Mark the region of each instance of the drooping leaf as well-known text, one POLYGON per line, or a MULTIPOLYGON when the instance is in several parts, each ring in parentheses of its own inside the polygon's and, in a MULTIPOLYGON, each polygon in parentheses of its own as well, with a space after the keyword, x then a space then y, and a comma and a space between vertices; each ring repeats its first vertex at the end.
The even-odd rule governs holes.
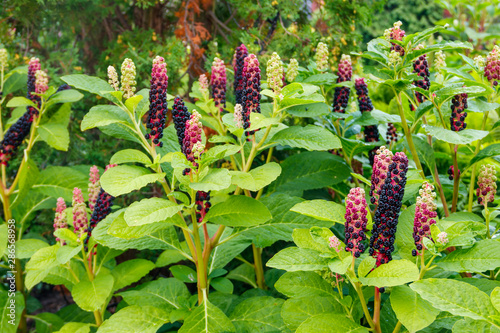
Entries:
POLYGON ((126 209, 124 217, 129 226, 139 226, 167 220, 183 209, 183 205, 178 205, 173 202, 172 201, 160 198, 149 198, 136 202, 135 202, 126 209))
POLYGON ((471 129, 467 129, 459 132, 455 132, 450 130, 438 127, 431 126, 429 125, 425 125, 425 129, 428 135, 432 136, 439 140, 454 144, 469 144, 477 140, 483 139, 489 133, 486 131, 471 129))
POLYGON ((365 277, 361 277, 358 279, 365 285, 380 287, 385 287, 396 286, 417 280, 419 276, 419 271, 416 265, 408 260, 403 259, 401 260, 393 260, 388 263, 380 265, 365 277))

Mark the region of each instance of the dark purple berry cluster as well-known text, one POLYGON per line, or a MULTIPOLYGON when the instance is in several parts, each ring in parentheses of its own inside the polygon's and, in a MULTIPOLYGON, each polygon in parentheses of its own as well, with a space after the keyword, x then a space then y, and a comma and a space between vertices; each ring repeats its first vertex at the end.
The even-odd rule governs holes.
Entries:
MULTIPOLYGON (((369 143, 378 142, 379 140, 379 133, 378 129, 376 125, 372 125, 368 126, 365 126, 364 129, 365 142, 369 143)), ((379 147, 376 147, 370 151, 369 152, 369 157, 370 165, 372 165, 373 167, 375 153, 379 147)))
POLYGON ((212 66, 212 70, 210 82, 211 87, 212 97, 215 103, 215 106, 220 108, 221 112, 226 106, 226 91, 227 87, 226 70, 225 66, 224 61, 216 57, 213 62, 212 66))
MULTIPOLYGON (((452 164, 447 171, 447 172, 449 176, 449 180, 454 180, 454 167, 452 164)), ((458 170, 458 175, 460 178, 460 170, 458 170)))
POLYGON ((467 117, 467 112, 464 110, 468 108, 467 98, 468 100, 468 93, 463 93, 454 96, 451 103, 451 109, 452 111, 450 119, 451 131, 461 131, 465 129, 467 125, 465 122, 465 118, 467 117))
POLYGON ((93 211, 91 217, 89 225, 87 229, 87 235, 84 243, 86 251, 88 250, 88 243, 90 238, 92 234, 93 229, 97 226, 98 223, 108 216, 111 212, 111 208, 114 197, 106 192, 101 188, 93 211))
POLYGON ((241 44, 240 46, 236 48, 235 53, 233 58, 234 78, 234 87, 236 102, 236 104, 243 104, 242 101, 243 91, 244 87, 245 79, 243 75, 243 71, 245 59, 248 55, 248 51, 245 45, 241 44))
POLYGON ((388 145, 392 142, 397 142, 398 138, 397 131, 395 125, 392 123, 388 123, 388 127, 386 137, 386 142, 388 145))
POLYGON ((379 193, 379 197, 377 210, 375 214, 369 253, 376 259, 376 266, 387 263, 392 260, 392 251, 393 253, 398 220, 406 183, 406 175, 408 167, 408 159, 404 153, 398 151, 394 156, 390 165, 389 164, 387 175, 379 193))
MULTIPOLYGON (((39 106, 41 101, 40 96, 33 95, 36 91, 36 71, 41 70, 41 66, 38 58, 32 58, 29 63, 28 69, 27 90, 27 98, 39 106)), ((28 105, 27 110, 30 116, 30 121, 33 121, 33 116, 38 115, 38 111, 33 107, 28 105)))
MULTIPOLYGON (((333 107, 333 112, 344 113, 349 101, 350 89, 347 87, 336 87, 335 89, 333 107)), ((352 77, 352 66, 350 56, 346 55, 342 55, 341 60, 339 64, 337 75, 338 74, 337 83, 351 81, 352 77)))
POLYGON ((166 67, 166 64, 163 57, 158 56, 154 59, 150 83, 149 100, 150 104, 148 113, 147 128, 150 129, 150 133, 146 134, 146 139, 151 139, 154 144, 162 148, 163 144, 160 140, 163 136, 163 131, 166 121, 168 108, 167 107, 167 95, 168 79, 166 67))
POLYGON ((197 191, 195 199, 196 211, 196 216, 198 223, 202 222, 206 214, 208 213, 211 206, 210 199, 210 192, 198 191, 197 191))
MULTIPOLYGON (((425 54, 419 57, 418 59, 413 62, 413 72, 417 74, 421 79, 413 82, 414 85, 425 90, 429 90, 430 86, 430 81, 429 77, 430 75, 429 70, 429 66, 425 54)), ((418 92, 415 92, 415 95, 418 102, 421 103, 425 101, 425 96, 418 92)), ((410 102, 410 107, 412 111, 416 110, 410 102)))
MULTIPOLYGON (((402 41, 402 40, 405 36, 405 31, 401 29, 402 22, 398 21, 399 22, 395 22, 392 28, 386 30, 384 34, 388 40, 393 40, 402 41)), ((405 53, 405 51, 403 47, 396 43, 392 42, 391 43, 391 51, 395 51, 399 53, 401 57, 403 57, 405 53)))
POLYGON ((362 112, 369 112, 373 110, 373 107, 372 102, 368 94, 368 89, 367 85, 364 80, 364 78, 357 78, 355 81, 355 87, 357 95, 359 110, 362 112))
MULTIPOLYGON (((246 131, 250 126, 250 115, 252 112, 259 113, 261 112, 260 105, 261 94, 260 93, 260 87, 261 73, 258 58, 253 54, 249 54, 244 60, 243 74, 242 75, 244 80, 241 100, 243 108, 243 127, 246 131)), ((248 136, 253 134, 253 131, 247 131, 244 133, 248 136)))
POLYGON ((172 115, 174 124, 177 134, 179 145, 182 147, 185 134, 186 124, 187 120, 189 120, 191 115, 188 110, 183 101, 181 97, 175 97, 172 109, 172 115))

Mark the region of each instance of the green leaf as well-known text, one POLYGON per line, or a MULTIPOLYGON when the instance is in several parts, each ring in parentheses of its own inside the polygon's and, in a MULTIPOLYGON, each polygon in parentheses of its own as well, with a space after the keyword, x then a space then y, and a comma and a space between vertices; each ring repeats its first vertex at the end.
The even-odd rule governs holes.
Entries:
POLYGON ((93 281, 86 280, 82 280, 73 287, 72 292, 72 296, 76 304, 83 310, 92 312, 100 309, 105 303, 112 292, 114 283, 114 279, 112 275, 108 273, 102 273, 97 275, 93 281))
POLYGON ((185 284, 174 278, 160 278, 160 279, 145 283, 137 287, 133 290, 129 290, 119 293, 118 295, 122 296, 126 303, 130 305, 137 305, 141 306, 145 304, 167 311, 181 308, 183 303, 186 302, 191 295, 188 290, 185 284))
POLYGON ((246 283, 250 285, 254 288, 257 288, 255 273, 254 267, 245 263, 239 266, 230 272, 229 273, 226 277, 233 280, 240 281, 246 283))
POLYGON ((112 156, 109 163, 112 164, 135 163, 139 163, 147 165, 152 163, 151 159, 143 152, 135 149, 125 149, 119 151, 112 156))
POLYGON ((314 250, 294 247, 289 247, 280 251, 276 254, 267 262, 266 266, 289 271, 312 271, 325 269, 328 263, 328 259, 320 256, 320 252, 314 250))
POLYGON ((365 277, 359 277, 360 280, 364 285, 380 287, 378 288, 396 286, 417 280, 419 276, 419 270, 415 264, 408 260, 403 259, 401 260, 393 260, 386 264, 382 264, 365 277))
POLYGON ((349 255, 347 256, 341 260, 337 258, 333 259, 332 259, 328 262, 328 266, 331 272, 342 275, 344 275, 347 271, 351 264, 353 260, 353 256, 349 255))
POLYGON ((500 287, 496 287, 491 293, 490 298, 491 296, 491 302, 498 312, 500 312, 500 287))
POLYGON ((241 150, 241 147, 233 144, 226 144, 224 145, 219 145, 214 147, 210 149, 206 152, 202 154, 201 160, 200 164, 207 165, 224 158, 228 157, 237 153, 241 150))
POLYGON ((438 266, 446 270, 460 272, 482 272, 488 270, 493 270, 500 266, 500 241, 490 239, 486 239, 478 242, 470 248, 466 249, 457 249, 438 262, 438 266))
POLYGON ((257 191, 263 188, 273 182, 281 173, 281 169, 280 165, 274 162, 271 162, 258 167, 247 172, 237 171, 230 171, 232 184, 236 185, 243 189, 253 191, 257 191))
POLYGON ((60 330, 64 325, 64 321, 60 317, 55 314, 48 312, 44 312, 37 315, 33 319, 35 320, 36 330, 37 333, 51 333, 60 330))
POLYGON ((330 201, 318 199, 316 200, 311 200, 302 202, 297 204, 290 209, 291 211, 323 221, 331 221, 329 222, 344 224, 345 222, 345 207, 339 204, 330 201))
POLYGON ((358 268, 358 276, 361 277, 365 277, 374 267, 376 263, 376 259, 373 257, 368 255, 368 256, 365 257, 359 265, 358 268))
POLYGON ((199 182, 194 183, 190 183, 189 187, 197 191, 202 191, 207 192, 212 191, 219 191, 228 188, 231 184, 231 177, 228 169, 223 168, 221 169, 210 169, 207 175, 202 178, 199 182))
POLYGON ((296 272, 288 272, 282 275, 275 285, 277 291, 289 297, 307 297, 312 299, 317 296, 326 297, 336 297, 336 293, 330 284, 315 272, 310 272, 298 271, 296 272))
POLYGON ((142 167, 126 165, 120 165, 109 169, 103 174, 100 181, 103 189, 108 193, 116 197, 120 195, 129 193, 135 190, 138 190, 147 185, 154 182, 159 181, 165 177, 165 173, 152 173, 148 170, 142 167))
POLYGON ((487 158, 500 155, 500 143, 496 143, 488 146, 480 151, 479 152, 479 153, 472 158, 468 166, 469 167, 482 160, 486 158, 487 158))
POLYGON ((16 242, 16 258, 19 259, 26 259, 32 257, 34 253, 35 253, 42 248, 50 246, 46 242, 38 239, 22 239, 17 241, 16 242))
POLYGON ((74 247, 68 245, 62 246, 59 248, 56 254, 57 260, 59 264, 63 265, 70 261, 74 256, 80 253, 81 253, 83 245, 79 244, 81 245, 74 247))
POLYGON ((410 288, 417 292, 422 298, 430 302, 436 308, 443 311, 447 311, 455 315, 468 317, 473 319, 490 321, 489 316, 498 314, 491 302, 489 296, 477 288, 467 283, 449 279, 441 279, 431 278, 418 281, 410 285, 410 288))
POLYGON ((112 105, 97 105, 92 107, 89 111, 84 117, 81 123, 81 130, 84 131, 92 128, 105 126, 116 123, 127 124, 129 123, 129 116, 120 107, 112 105))
POLYGON ((500 104, 496 103, 490 103, 486 101, 484 101, 478 98, 468 101, 468 105, 467 110, 469 111, 476 112, 480 112, 493 111, 499 108, 500 104))
POLYGON ((87 197, 88 177, 88 172, 83 173, 70 167, 50 166, 41 171, 38 178, 32 188, 47 196, 49 196, 54 198, 63 197, 66 202, 71 202, 72 198, 72 193, 75 186, 82 189, 84 197, 87 197))
POLYGON ((196 283, 197 281, 197 273, 191 268, 187 266, 183 265, 176 265, 169 268, 173 276, 179 280, 186 283, 196 283))
POLYGON ((236 331, 234 325, 224 313, 217 307, 205 299, 202 304, 197 307, 185 320, 183 325, 178 332, 181 333, 211 333, 234 332, 236 331))
POLYGON ((250 113, 250 128, 247 129, 250 131, 254 131, 262 128, 266 128, 270 126, 275 125, 279 123, 279 119, 277 118, 270 118, 266 117, 262 114, 258 113, 252 113, 254 112, 250 113))
POLYGON ((0 293, 0 331, 3 333, 17 333, 17 328, 21 319, 23 311, 25 307, 25 303, 23 295, 19 291, 12 295, 7 291, 2 290, 0 293))
POLYGON ((76 102, 83 98, 83 94, 82 94, 76 90, 72 89, 66 89, 68 90, 63 90, 54 94, 54 95, 50 96, 50 99, 48 100, 46 105, 47 109, 51 106, 55 104, 64 103, 71 103, 76 102))
POLYGON ((230 317, 238 333, 239 332, 246 333, 259 332, 283 332, 285 325, 281 316, 281 311, 284 300, 267 296, 259 296, 246 299, 237 305, 232 312, 230 317))
POLYGON ((294 117, 311 117, 309 118, 323 116, 328 114, 331 112, 331 108, 328 104, 324 103, 315 103, 311 104, 304 104, 291 107, 287 109, 287 113, 288 113, 294 117))
POLYGON ((3 96, 6 96, 23 88, 26 87, 27 78, 26 71, 22 72, 17 70, 11 70, 10 72, 5 75, 4 79, 5 79, 2 92, 3 96))
POLYGON ((419 120, 421 117, 434 108, 434 106, 432 102, 427 100, 425 101, 419 105, 415 111, 415 122, 419 120))
POLYGON ((118 332, 123 333, 156 333, 164 324, 169 322, 169 313, 149 305, 141 305, 143 306, 132 305, 121 309, 101 324, 96 333, 114 333, 118 332))
POLYGON ((282 173, 272 185, 272 189, 279 191, 295 191, 315 189, 333 185, 341 182, 350 176, 350 169, 340 157, 327 152, 305 152, 298 154, 294 154, 281 163, 282 173))
POLYGON ((472 332, 493 333, 500 333, 500 329, 496 326, 492 324, 485 321, 481 321, 473 320, 469 318, 466 318, 459 320, 453 325, 452 332, 456 333, 465 332, 472 332))
POLYGON ((292 126, 278 132, 272 137, 271 142, 275 142, 282 145, 287 145, 296 148, 303 148, 312 151, 322 151, 341 148, 341 143, 338 137, 337 137, 329 131, 322 127, 313 125, 308 125, 304 127, 298 126, 292 126))
POLYGON ((232 282, 227 278, 223 277, 217 277, 212 279, 210 285, 216 290, 220 292, 228 294, 232 294, 234 290, 234 286, 232 282))
POLYGON ((158 257, 156 263, 156 267, 164 267, 178 262, 185 259, 185 257, 176 250, 164 250, 158 257))
POLYGON ((296 297, 286 300, 282 307, 281 314, 287 327, 292 330, 296 330, 304 321, 313 316, 325 313, 343 313, 343 309, 341 305, 334 297, 328 296, 317 296, 313 297, 296 297))
POLYGON ((340 314, 324 313, 312 317, 308 319, 301 324, 296 331, 296 333, 364 333, 369 333, 368 329, 357 324, 347 318, 344 314, 340 314))
POLYGON ((266 206, 260 202, 250 197, 238 195, 240 196, 232 196, 228 199, 211 207, 208 213, 205 217, 205 220, 217 224, 229 226, 252 226, 261 224, 271 219, 272 217, 266 206))
POLYGON ((113 290, 118 290, 138 281, 156 267, 155 264, 148 260, 144 259, 132 259, 124 262, 116 266, 111 272, 114 278, 113 290))
POLYGON ((114 91, 112 87, 105 81, 97 77, 90 76, 82 74, 74 74, 61 77, 61 80, 65 82, 69 85, 81 90, 87 91, 91 93, 96 94, 100 96, 108 99, 114 102, 119 101, 108 92, 114 91))
POLYGON ((18 107, 31 106, 36 107, 35 103, 34 103, 30 100, 24 97, 12 97, 14 98, 10 99, 6 106, 12 108, 18 107))
POLYGON ((440 311, 436 309, 427 301, 421 298, 420 296, 407 286, 397 286, 392 289, 390 299, 392 307, 399 321, 412 333, 420 330, 428 326, 433 323, 440 311))
POLYGON ((71 322, 67 323, 58 331, 55 333, 89 333, 90 331, 90 327, 93 325, 89 323, 74 322, 71 322))
POLYGON ((183 205, 178 205, 173 202, 172 201, 160 198, 148 198, 134 203, 127 208, 124 216, 126 223, 130 226, 138 226, 166 220, 173 216, 183 209, 183 205))
POLYGON ((436 96, 436 103, 440 104, 447 99, 459 94, 467 93, 469 97, 477 96, 487 92, 485 88, 479 86, 463 87, 447 86, 441 89, 440 89, 435 92, 436 96))
POLYGON ((424 54, 441 50, 447 50, 462 49, 466 48, 468 49, 472 49, 472 45, 468 42, 454 41, 442 41, 436 43, 417 50, 415 49, 407 54, 406 58, 408 62, 409 61, 413 60, 424 54))
POLYGON ((26 288, 29 290, 38 283, 42 281, 43 279, 48 273, 51 268, 58 265, 57 256, 57 252, 60 246, 58 244, 48 247, 44 247, 37 251, 31 258, 26 265, 27 276, 25 280, 26 288))
POLYGON ((125 105, 130 112, 134 112, 135 109, 139 103, 144 97, 144 96, 137 94, 129 98, 125 101, 125 105))
POLYGON ((78 238, 74 232, 67 228, 59 228, 61 229, 57 229, 54 233, 55 236, 67 242, 69 245, 76 246, 78 242, 78 238))
POLYGON ((48 123, 39 126, 38 131, 40 138, 44 141, 49 145, 55 149, 63 151, 67 151, 69 146, 69 133, 67 127, 63 125, 57 124, 52 124, 48 123))
MULTIPOLYGON (((8 243, 8 237, 9 233, 8 232, 8 228, 7 224, 3 223, 5 224, 0 225, 0 257, 3 257, 4 253, 6 253, 6 251, 8 243)), ((17 254, 16 252, 16 256, 17 258, 17 254)), ((17 246, 17 241, 16 244, 17 246)))
POLYGON ((472 129, 467 129, 459 132, 455 132, 447 129, 432 126, 428 125, 424 125, 427 134, 432 136, 439 140, 454 144, 469 144, 477 140, 483 139, 488 133, 487 131, 483 131, 472 129))

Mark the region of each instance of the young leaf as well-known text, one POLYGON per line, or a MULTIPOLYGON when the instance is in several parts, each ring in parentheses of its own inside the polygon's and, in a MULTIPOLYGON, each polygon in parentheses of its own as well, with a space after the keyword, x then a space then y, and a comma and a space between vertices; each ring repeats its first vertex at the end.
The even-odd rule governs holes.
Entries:
POLYGON ((408 260, 402 259, 404 260, 393 260, 386 264, 382 264, 365 277, 359 277, 360 280, 364 285, 380 287, 378 288, 396 286, 417 280, 419 276, 419 272, 416 265, 408 260))
POLYGON ((48 110, 48 108, 55 104, 64 103, 71 103, 76 102, 83 98, 83 94, 82 94, 76 90, 72 89, 66 89, 68 90, 63 90, 52 95, 47 102, 46 106, 48 110))
POLYGON ((282 145, 287 145, 296 148, 303 148, 312 151, 322 151, 341 148, 341 143, 338 137, 337 137, 325 128, 313 125, 308 125, 304 127, 298 126, 292 126, 277 133, 272 137, 271 142, 275 142, 282 145))
POLYGON ((267 266, 292 272, 295 271, 310 271, 321 270, 327 267, 328 262, 327 258, 320 257, 320 252, 309 249, 290 247, 282 250, 276 254, 267 262, 267 266))
POLYGON ((228 278, 224 277, 217 277, 212 279, 210 285, 216 290, 223 293, 228 294, 232 294, 234 290, 234 286, 233 284, 228 278))
POLYGON ((374 257, 367 255, 358 266, 358 276, 360 277, 364 277, 374 268, 376 261, 376 259, 374 257))
POLYGON ((239 195, 241 196, 232 196, 228 199, 211 207, 204 220, 217 224, 235 227, 236 226, 247 227, 261 224, 271 219, 272 217, 266 206, 260 202, 250 197, 239 195))
POLYGON ((12 100, 11 98, 7 104, 7 107, 15 108, 16 107, 32 106, 35 107, 36 105, 30 100, 24 97, 13 97, 12 100))
POLYGON ((122 109, 117 106, 111 105, 97 105, 92 107, 89 111, 84 117, 82 121, 80 126, 82 131, 84 131, 92 128, 105 126, 116 123, 126 124, 127 125, 130 121, 128 115, 122 109))
POLYGON ((229 273, 226 277, 233 280, 240 281, 246 283, 250 285, 254 288, 257 288, 256 280, 255 275, 255 271, 253 267, 245 263, 239 266, 230 272, 229 273))
POLYGON ((112 156, 110 160, 110 164, 136 163, 140 163, 146 165, 153 163, 150 158, 146 154, 141 151, 134 149, 125 149, 119 151, 112 156))
MULTIPOLYGON (((50 246, 46 242, 38 239, 22 239, 17 241, 16 242, 16 258, 19 259, 26 259, 32 257, 36 252, 42 248, 50 246)), ((7 232, 5 232, 5 236, 8 236, 7 232)))
POLYGON ((138 190, 147 185, 154 182, 159 181, 165 177, 165 173, 152 173, 148 170, 142 167, 126 165, 120 165, 109 169, 103 174, 100 181, 103 189, 108 193, 116 197, 117 196, 131 192, 135 190, 138 190))
POLYGON ((179 280, 186 283, 196 283, 197 281, 197 276, 196 271, 189 267, 184 265, 176 265, 169 268, 173 276, 179 280))
POLYGON ((472 158, 468 166, 469 167, 482 160, 489 157, 492 157, 500 155, 500 143, 497 143, 490 145, 483 149, 476 155, 472 158))
POLYGON ((489 133, 486 131, 472 129, 468 129, 458 132, 456 132, 446 129, 429 125, 424 125, 427 134, 432 136, 439 140, 454 144, 461 144, 465 145, 484 138, 489 133))
POLYGON ((221 169, 210 169, 207 175, 202 178, 199 182, 189 184, 190 188, 191 188, 197 191, 203 191, 207 192, 212 191, 219 191, 228 188, 231 184, 231 177, 228 169, 223 168, 221 169))

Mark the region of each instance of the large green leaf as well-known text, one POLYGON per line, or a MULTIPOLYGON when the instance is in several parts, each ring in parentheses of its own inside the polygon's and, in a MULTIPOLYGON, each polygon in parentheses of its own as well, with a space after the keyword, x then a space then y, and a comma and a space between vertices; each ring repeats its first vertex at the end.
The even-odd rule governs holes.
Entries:
POLYGON ((91 93, 96 94, 100 96, 108 99, 112 101, 118 101, 115 97, 108 93, 115 90, 105 81, 97 77, 90 76, 82 74, 74 74, 61 77, 61 80, 65 82, 69 85, 81 90, 87 91, 91 93))
POLYGON ((317 199, 318 200, 311 200, 302 202, 297 204, 290 209, 291 211, 317 219, 323 221, 331 221, 329 222, 344 224, 345 222, 345 207, 339 204, 330 201, 317 199))
POLYGON ((39 249, 50 246, 46 242, 38 239, 23 239, 16 241, 16 258, 19 259, 26 259, 32 257, 34 253, 36 253, 39 249))
POLYGON ((53 105, 55 104, 64 103, 71 103, 76 102, 83 98, 83 94, 82 94, 76 90, 72 89, 67 89, 58 92, 52 95, 47 102, 46 107, 48 108, 53 105))
POLYGON ((153 163, 147 155, 141 151, 134 149, 125 149, 119 151, 112 156, 110 160, 110 164, 136 163, 140 163, 145 165, 153 163))
POLYGON ((237 331, 242 333, 265 332, 283 332, 285 325, 281 316, 281 311, 284 300, 267 296, 250 297, 238 304, 232 312, 230 317, 237 331))
POLYGON ((25 303, 23 295, 19 291, 14 293, 13 297, 10 296, 10 292, 2 290, 0 293, 0 331, 3 333, 13 333, 17 332, 17 328, 21 319, 22 313, 25 307, 25 303))
POLYGON ((493 270, 500 266, 500 241, 490 239, 486 239, 476 243, 473 247, 466 249, 459 249, 452 252, 440 261, 437 263, 440 267, 446 270, 460 272, 482 272, 488 270, 493 270))
POLYGON ((471 166, 477 162, 489 157, 492 157, 500 155, 500 143, 495 143, 483 149, 476 155, 472 158, 469 164, 469 166, 471 166))
POLYGON ((236 332, 234 325, 224 313, 217 307, 205 299, 202 304, 197 307, 185 320, 183 325, 178 332, 181 333, 215 333, 236 332))
POLYGON ((163 310, 152 306, 146 305, 136 306, 138 305, 132 305, 121 309, 101 324, 96 333, 114 333, 118 332, 123 333, 155 333, 164 324, 169 322, 169 314, 163 310))
POLYGON ((308 319, 301 324, 296 331, 298 333, 369 333, 368 329, 348 319, 344 314, 340 314, 324 313, 312 317, 308 319))
POLYGON ((330 297, 338 297, 332 286, 318 274, 313 272, 296 271, 298 272, 288 272, 282 275, 275 285, 276 290, 289 297, 305 297, 314 298, 315 296, 330 297))
POLYGON ((270 186, 277 191, 295 191, 315 189, 333 185, 343 181, 350 176, 350 169, 340 157, 327 152, 306 152, 290 156, 281 164, 282 170, 281 176, 270 186))
POLYGON ((105 126, 116 123, 127 124, 129 123, 129 116, 122 109, 117 106, 111 105, 97 105, 92 107, 89 111, 84 117, 81 123, 81 130, 84 131, 93 128, 98 127, 105 126))
POLYGON ((477 140, 483 139, 488 133, 487 131, 483 131, 472 129, 467 129, 459 132, 455 132, 450 130, 439 127, 429 126, 431 125, 425 125, 425 129, 428 135, 432 136, 439 140, 454 144, 469 144, 477 140))
POLYGON ((154 263, 148 260, 144 259, 132 259, 124 262, 115 267, 111 272, 114 278, 114 283, 113 290, 118 290, 138 281, 156 267, 154 263))
POLYGON ((485 321, 475 320, 468 318, 463 319, 459 320, 453 325, 452 332, 455 333, 470 332, 493 333, 500 333, 500 328, 496 325, 489 323, 485 321))
POLYGON ((39 176, 32 188, 41 193, 47 196, 50 196, 54 198, 63 197, 66 202, 71 202, 72 198, 72 193, 75 186, 81 189, 85 198, 87 196, 88 178, 88 173, 84 173, 70 167, 50 166, 40 172, 39 176))
MULTIPOLYGON (((59 109, 47 122, 43 123, 39 126, 38 131, 40 138, 53 148, 60 150, 67 151, 69 144, 69 132, 67 128, 69 123, 71 110, 70 104, 63 104, 59 109)), ((75 93, 79 93, 75 91, 75 93)))
POLYGON ((266 206, 260 202, 252 198, 245 196, 231 196, 230 198, 211 207, 204 220, 217 224, 220 224, 228 226, 234 226, 247 227, 261 224, 271 219, 272 217, 266 206))
POLYGON ((338 137, 337 137, 325 128, 313 125, 308 125, 304 127, 298 126, 292 126, 277 133, 272 137, 271 142, 275 142, 282 145, 287 145, 296 148, 303 148, 312 151, 322 151, 341 148, 341 143, 338 137))
POLYGON ((328 259, 320 256, 320 252, 310 249, 293 247, 289 247, 282 250, 276 254, 267 262, 267 266, 288 271, 310 271, 321 270, 327 267, 328 259))
POLYGON ((87 280, 82 280, 73 287, 72 292, 72 296, 76 304, 85 311, 90 311, 92 312, 100 309, 105 303, 108 298, 111 294, 113 289, 114 279, 112 275, 108 273, 101 273, 96 276, 95 279, 91 281, 87 280))
POLYGON ((468 317, 473 319, 490 321, 489 316, 494 315, 499 315, 493 306, 488 296, 477 288, 467 283, 448 279, 441 279, 431 278, 418 281, 409 286, 415 291, 424 299, 430 302, 436 308, 443 311, 447 311, 455 315, 468 317))
POLYGON ((336 313, 343 314, 343 309, 341 305, 334 297, 326 296, 316 296, 314 297, 296 297, 289 299, 284 303, 281 311, 281 315, 287 327, 292 330, 296 330, 304 321, 313 316, 324 313, 336 313))
POLYGON ((258 167, 253 169, 248 172, 236 171, 231 171, 231 182, 236 185, 243 189, 253 191, 257 191, 263 188, 273 182, 281 173, 281 169, 280 165, 274 162, 271 162, 258 167))
POLYGON ((231 184, 231 177, 228 169, 223 168, 221 169, 211 169, 206 176, 205 176, 199 181, 195 183, 189 183, 189 187, 197 191, 203 191, 205 192, 222 190, 228 188, 231 184))
POLYGON ((90 328, 92 325, 91 323, 73 322, 68 322, 58 331, 55 333, 88 333, 90 332, 90 328))
POLYGON ((428 326, 433 323, 440 311, 436 309, 427 301, 421 298, 420 296, 407 286, 395 286, 391 292, 390 299, 392 307, 399 321, 412 333, 420 330, 428 326))
POLYGON ((183 209, 183 205, 178 205, 173 202, 172 201, 160 198, 148 198, 137 202, 135 202, 127 208, 124 216, 126 223, 130 226, 139 226, 161 221, 168 219, 183 209))
POLYGON ((295 117, 317 117, 331 113, 331 108, 328 104, 324 103, 314 103, 312 104, 304 104, 291 107, 287 109, 287 113, 295 117))
POLYGON ((401 259, 403 260, 393 260, 386 264, 382 264, 365 277, 359 277, 360 281, 365 285, 380 287, 387 287, 396 286, 417 280, 419 276, 419 271, 417 266, 409 260, 401 259))
POLYGON ((48 247, 44 247, 38 250, 31 258, 26 265, 26 269, 27 273, 25 280, 25 284, 27 289, 29 290, 34 287, 37 283, 41 282, 48 273, 51 268, 58 265, 57 256, 57 252, 60 246, 58 244, 48 247))
POLYGON ((165 177, 165 173, 152 173, 147 169, 138 166, 124 165, 120 165, 109 169, 101 176, 101 186, 106 192, 116 197, 120 195, 129 193, 135 190, 138 190, 147 185, 154 182, 159 181, 165 177))
POLYGON ((141 285, 132 290, 127 290, 118 294, 130 305, 142 305, 147 304, 163 310, 168 311, 181 308, 191 295, 188 290, 185 284, 174 278, 162 278, 141 285))

